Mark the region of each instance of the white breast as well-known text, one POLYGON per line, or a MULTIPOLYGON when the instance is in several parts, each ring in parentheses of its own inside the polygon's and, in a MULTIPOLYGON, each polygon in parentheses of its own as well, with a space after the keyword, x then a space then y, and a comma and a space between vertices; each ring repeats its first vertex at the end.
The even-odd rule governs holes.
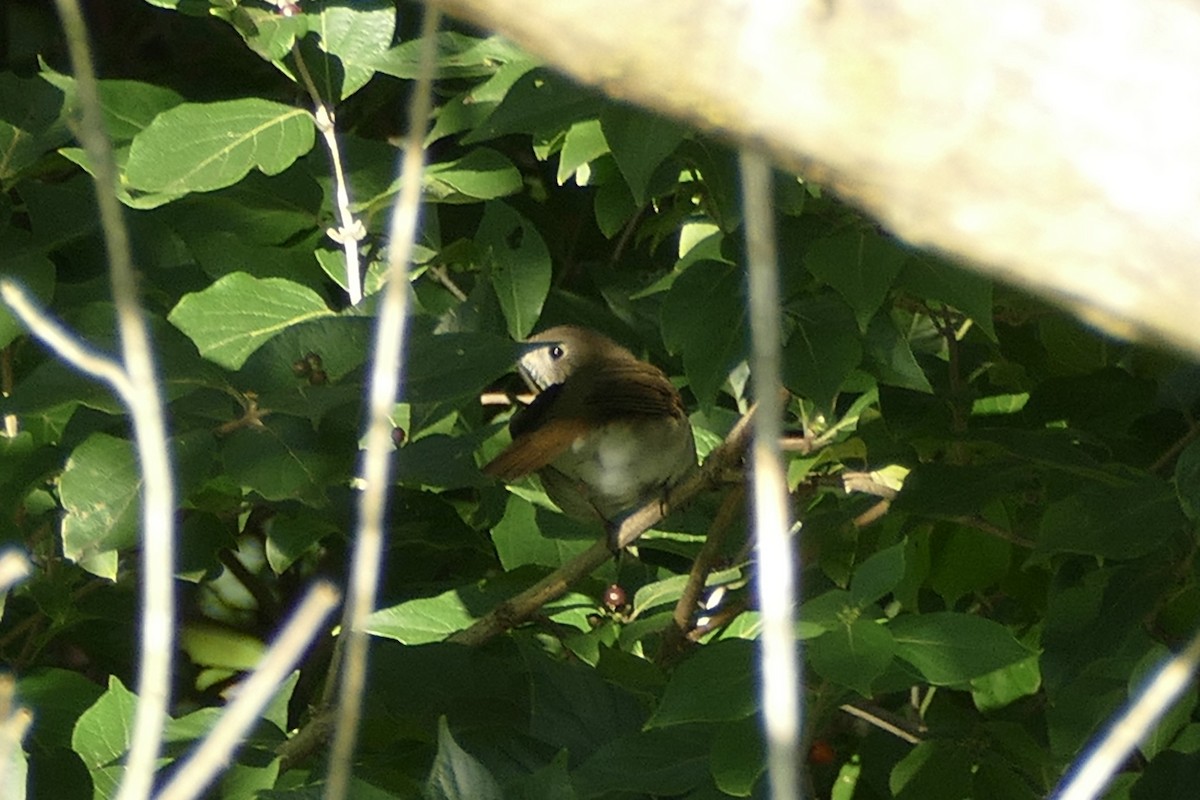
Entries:
POLYGON ((653 420, 634 420, 610 423, 599 431, 577 439, 570 449, 553 462, 553 467, 565 480, 543 474, 543 481, 548 493, 567 513, 578 516, 590 506, 594 513, 611 522, 625 512, 660 494, 695 468, 695 449, 690 426, 685 418, 669 422, 660 418, 653 420))

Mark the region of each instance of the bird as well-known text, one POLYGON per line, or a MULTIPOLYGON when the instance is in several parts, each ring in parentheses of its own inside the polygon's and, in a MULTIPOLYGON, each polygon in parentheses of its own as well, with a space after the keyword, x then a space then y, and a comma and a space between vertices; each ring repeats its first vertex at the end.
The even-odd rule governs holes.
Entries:
POLYGON ((675 485, 698 467, 693 433, 679 392, 659 367, 637 358, 633 353, 595 330, 564 324, 538 333, 526 340, 531 346, 518 362, 519 373, 537 393, 531 404, 517 413, 509 423, 513 442, 482 468, 484 473, 510 483, 533 472, 538 474, 549 497, 570 517, 600 519, 612 531, 625 515, 675 485))

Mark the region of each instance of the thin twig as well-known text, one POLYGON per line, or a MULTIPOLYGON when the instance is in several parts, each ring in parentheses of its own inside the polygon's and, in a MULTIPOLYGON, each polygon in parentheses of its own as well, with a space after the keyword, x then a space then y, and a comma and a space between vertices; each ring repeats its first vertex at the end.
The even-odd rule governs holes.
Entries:
MULTIPOLYGON (((753 497, 752 503, 758 566, 758 599, 762 622, 762 686, 761 693, 771 797, 777 800, 798 798, 801 784, 797 762, 801 724, 799 647, 795 636, 794 607, 797 588, 788 487, 781 449, 783 406, 780 400, 781 374, 781 318, 773 205, 772 168, 763 156, 743 150, 739 157, 747 242, 749 313, 751 329, 751 380, 760 408, 756 417, 752 453, 753 497)), ((752 42, 758 28, 775 16, 765 8, 758 14, 752 13, 744 32, 743 46, 752 42)))
POLYGON ((1185 448, 1200 435, 1200 425, 1192 421, 1186 433, 1166 449, 1147 469, 1152 473, 1158 473, 1166 469, 1185 448))
POLYGON ((353 215, 348 184, 345 175, 336 130, 334 113, 318 91, 297 44, 292 53, 298 71, 314 105, 314 119, 329 155, 333 170, 335 197, 340 226, 328 229, 326 233, 331 239, 342 246, 345 253, 347 290, 351 304, 356 305, 361 301, 363 294, 363 280, 359 242, 366 237, 366 230, 361 220, 353 215))
POLYGON ((877 502, 868 509, 854 518, 850 523, 856 528, 862 528, 867 526, 882 518, 890 510, 891 500, 884 499, 877 502))
POLYGON ((135 391, 127 373, 111 358, 93 350, 34 303, 22 288, 7 279, 0 279, 0 298, 30 331, 61 359, 78 370, 110 385, 124 404, 130 405, 135 391))
POLYGON ((443 265, 433 265, 428 268, 427 272, 453 296, 460 302, 466 302, 469 298, 467 294, 457 284, 451 277, 446 269, 443 265))
POLYGON ((840 477, 843 489, 847 494, 856 493, 866 494, 882 498, 886 500, 893 500, 899 492, 895 487, 880 479, 878 473, 854 471, 847 471, 842 473, 840 477))
POLYGON ((1036 547, 1036 543, 1020 535, 1004 529, 977 515, 966 515, 952 518, 952 521, 975 529, 1024 548, 1032 549, 1036 547))
POLYGON ((723 545, 726 535, 732 527, 735 514, 741 509, 745 494, 744 485, 740 484, 735 486, 726 494, 718 511, 709 527, 704 543, 691 566, 687 581, 673 612, 674 626, 667 630, 662 653, 668 657, 675 657, 693 626, 693 620, 698 602, 707 580, 708 575, 723 545))
POLYGON ((345 641, 341 671, 337 726, 332 746, 326 795, 327 800, 344 800, 348 793, 366 680, 368 639, 365 627, 366 618, 374 610, 384 543, 384 523, 393 451, 391 414, 397 400, 406 342, 409 286, 408 274, 419 217, 424 156, 423 142, 432 106, 432 84, 440 11, 427 5, 421 31, 422 43, 418 73, 408 112, 409 129, 405 141, 400 172, 401 182, 390 225, 388 277, 379 310, 369 385, 368 421, 361 474, 365 485, 359 501, 359 521, 350 568, 350 580, 342 629, 345 641))
POLYGON ((338 591, 328 582, 318 582, 309 591, 264 655, 257 667, 239 686, 235 698, 225 709, 218 721, 193 753, 175 772, 155 800, 188 800, 200 796, 219 771, 227 766, 246 735, 259 719, 263 710, 276 694, 283 681, 321 630, 323 622, 340 600, 338 591))
POLYGON ((699 642, 704 636, 729 624, 746 610, 747 605, 744 599, 740 599, 736 602, 730 603, 722 608, 717 613, 713 614, 705 621, 689 631, 686 638, 691 642, 699 642))
POLYGON ((840 705, 840 710, 862 720, 911 744, 919 744, 922 740, 923 727, 916 728, 906 720, 881 708, 865 702, 852 702, 840 705))
POLYGON ((175 488, 161 393, 151 347, 151 337, 142 311, 127 230, 117 195, 117 169, 106 129, 83 16, 78 0, 56 0, 75 76, 81 116, 77 134, 92 164, 101 227, 103 231, 123 364, 131 389, 127 398, 144 486, 141 537, 144 564, 140 653, 137 690, 138 698, 126 765, 117 800, 140 800, 150 793, 169 705, 174 647, 175 488))

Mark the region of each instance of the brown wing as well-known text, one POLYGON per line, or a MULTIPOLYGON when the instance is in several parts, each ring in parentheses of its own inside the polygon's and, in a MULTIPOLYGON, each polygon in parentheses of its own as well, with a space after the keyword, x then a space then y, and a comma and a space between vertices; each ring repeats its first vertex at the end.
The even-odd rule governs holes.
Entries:
POLYGON ((574 376, 587 391, 581 391, 580 403, 585 407, 585 414, 601 420, 633 416, 665 416, 680 418, 685 414, 679 393, 660 369, 648 363, 630 360, 615 362, 608 362, 594 370, 590 368, 574 376))
POLYGON ((509 423, 513 439, 509 446, 482 468, 484 473, 508 482, 541 469, 549 464, 588 429, 581 415, 565 413, 567 404, 579 408, 579 402, 568 394, 566 384, 555 384, 538 394, 529 406, 519 411, 509 423))
POLYGON ((580 436, 588 432, 588 423, 579 417, 548 419, 542 424, 516 437, 508 447, 482 468, 484 473, 508 482, 541 469, 550 464, 580 436))

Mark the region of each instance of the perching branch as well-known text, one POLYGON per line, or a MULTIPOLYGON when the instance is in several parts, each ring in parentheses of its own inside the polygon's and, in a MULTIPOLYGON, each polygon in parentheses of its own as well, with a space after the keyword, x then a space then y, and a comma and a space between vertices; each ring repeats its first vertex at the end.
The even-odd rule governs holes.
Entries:
POLYGON ((681 651, 689 633, 694 629, 692 624, 701 594, 727 535, 733 524, 735 515, 742 509, 745 497, 744 485, 738 484, 725 496, 710 526, 700 551, 692 562, 687 581, 673 611, 673 626, 668 628, 662 651, 669 659, 681 651))

